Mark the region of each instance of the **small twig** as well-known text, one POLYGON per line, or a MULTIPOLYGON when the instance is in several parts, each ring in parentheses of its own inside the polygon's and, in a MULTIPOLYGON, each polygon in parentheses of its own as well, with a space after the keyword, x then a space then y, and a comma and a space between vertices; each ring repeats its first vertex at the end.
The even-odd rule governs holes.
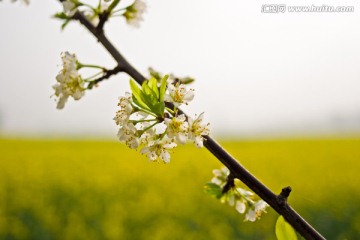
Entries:
POLYGON ((290 193, 292 190, 290 186, 286 186, 288 187, 284 187, 281 192, 277 197, 279 205, 284 206, 286 207, 287 205, 287 198, 289 197, 290 193))
POLYGON ((113 69, 109 70, 106 71, 104 75, 90 82, 89 81, 88 89, 92 89, 93 87, 94 86, 100 82, 109 78, 113 75, 114 75, 120 72, 122 72, 125 70, 122 67, 118 66, 113 69))
POLYGON ((109 18, 109 14, 111 14, 107 11, 105 11, 100 14, 99 15, 99 22, 96 28, 98 32, 99 31, 103 31, 104 26, 106 22, 109 18))
POLYGON ((231 188, 235 187, 234 177, 232 173, 230 173, 227 178, 227 181, 222 190, 222 192, 223 194, 229 191, 231 188))
POLYGON ((125 72, 135 79, 138 83, 142 84, 143 81, 145 81, 145 78, 131 65, 129 63, 120 53, 111 42, 107 38, 102 30, 100 31, 89 22, 88 20, 81 12, 77 11, 74 15, 73 18, 74 20, 78 20, 82 25, 88 29, 105 48, 108 52, 116 61, 119 67, 122 67, 124 72, 125 72))

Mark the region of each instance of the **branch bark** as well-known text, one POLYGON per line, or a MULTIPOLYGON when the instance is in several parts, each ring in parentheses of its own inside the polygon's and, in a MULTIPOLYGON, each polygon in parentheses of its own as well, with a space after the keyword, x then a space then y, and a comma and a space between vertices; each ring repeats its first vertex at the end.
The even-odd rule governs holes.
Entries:
POLYGON ((122 72, 125 70, 122 67, 118 66, 117 65, 114 69, 108 70, 106 71, 104 75, 94 80, 92 80, 89 84, 89 89, 93 89, 91 88, 96 85, 100 82, 109 78, 113 75, 115 75, 120 72, 122 72))
MULTIPOLYGON (((306 239, 312 239, 321 240, 326 239, 319 233, 308 223, 293 209, 290 206, 287 202, 287 198, 291 190, 289 187, 283 189, 282 193, 279 195, 274 194, 272 191, 263 184, 248 171, 213 139, 209 136, 204 136, 205 140, 204 145, 218 160, 228 168, 234 178, 238 178, 260 197, 269 204, 272 208, 286 219, 294 228, 299 233, 306 239)), ((97 40, 109 53, 115 60, 120 68, 141 85, 145 79, 120 53, 106 37, 102 28, 97 28, 90 23, 79 11, 72 17, 77 20, 94 35, 97 40)))

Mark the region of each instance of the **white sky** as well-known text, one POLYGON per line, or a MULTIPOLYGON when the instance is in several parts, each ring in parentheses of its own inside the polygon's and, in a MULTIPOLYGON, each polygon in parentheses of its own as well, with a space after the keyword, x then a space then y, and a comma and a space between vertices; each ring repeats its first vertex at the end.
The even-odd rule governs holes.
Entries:
MULTIPOLYGON (((292 134, 347 131, 353 132, 360 129, 360 6, 359 1, 285 1, 276 3, 291 5, 343 5, 355 7, 355 13, 289 13, 269 14, 261 13, 262 4, 275 3, 270 1, 202 0, 149 0, 147 13, 140 29, 131 29, 120 18, 114 19, 106 26, 107 35, 129 61, 145 75, 149 65, 165 73, 172 72, 180 76, 190 75, 196 78, 195 88, 196 94, 194 101, 184 110, 191 114, 205 112, 206 120, 210 121, 214 135, 248 136, 263 134, 292 134)), ((29 6, 19 3, 11 4, 9 0, 0 2, 0 131, 4 134, 57 136, 62 135, 104 135, 116 137, 116 127, 113 120, 117 105, 117 98, 129 89, 127 75, 118 75, 101 84, 99 88, 86 93, 86 97, 76 102, 70 100, 62 111, 56 110, 56 103, 50 97, 53 92, 52 87, 61 64, 60 53, 64 51, 75 53, 81 62, 98 64, 110 68, 116 65, 113 60, 85 29, 75 22, 61 33, 60 22, 49 17, 54 13, 61 10, 61 6, 56 0, 48 1, 32 0, 29 6)))

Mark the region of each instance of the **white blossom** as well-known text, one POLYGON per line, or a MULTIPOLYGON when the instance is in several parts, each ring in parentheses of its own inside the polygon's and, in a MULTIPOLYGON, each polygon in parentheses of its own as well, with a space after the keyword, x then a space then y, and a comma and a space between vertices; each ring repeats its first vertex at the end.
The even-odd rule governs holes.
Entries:
POLYGON ((214 169, 213 172, 214 176, 211 181, 213 183, 217 184, 217 185, 222 187, 226 184, 228 176, 230 172, 229 171, 226 167, 222 167, 221 169, 214 169))
POLYGON ((65 14, 69 17, 71 17, 76 13, 77 9, 77 5, 74 1, 70 0, 65 0, 67 1, 63 1, 62 3, 64 11, 65 14))
POLYGON ((69 96, 73 97, 75 100, 79 100, 84 94, 84 82, 76 69, 77 65, 77 59, 75 55, 68 52, 64 52, 66 53, 62 53, 62 59, 63 65, 62 69, 56 77, 57 83, 52 87, 55 91, 55 96, 59 98, 57 106, 58 109, 62 109, 64 106, 69 96))
POLYGON ((149 114, 145 112, 140 109, 141 110, 136 113, 136 114, 139 118, 140 119, 144 120, 145 119, 150 116, 149 115, 149 114))
POLYGON ((168 137, 173 138, 175 138, 177 142, 181 144, 185 144, 187 140, 188 130, 189 126, 187 122, 186 123, 186 118, 184 114, 181 114, 180 116, 174 117, 170 119, 169 118, 165 118, 164 122, 167 127, 167 133, 168 137))
MULTIPOLYGON (((150 128, 143 132, 142 135, 140 137, 140 144, 144 145, 145 146, 150 146, 154 144, 156 140, 157 136, 155 131, 154 128, 150 128)), ((151 125, 147 122, 144 122, 140 125, 142 125, 141 130, 143 131, 151 125)))
POLYGON ((128 24, 136 28, 139 28, 140 26, 140 22, 143 21, 143 16, 142 16, 146 10, 146 3, 141 0, 135 0, 133 4, 128 7, 123 15, 125 17, 128 24))
MULTIPOLYGON (((240 214, 244 214, 248 206, 248 210, 245 216, 245 221, 249 221, 253 222, 260 218, 261 215, 266 212, 266 208, 268 205, 265 201, 261 200, 255 201, 253 200, 254 194, 253 192, 246 190, 242 188, 233 186, 224 193, 222 195, 220 198, 221 203, 226 203, 235 208, 240 214)), ((214 176, 211 181, 213 183, 217 185, 223 189, 228 182, 228 178, 230 171, 225 167, 219 169, 214 169, 213 172, 214 176)))
POLYGON ((260 218, 260 216, 264 213, 266 213, 266 208, 268 205, 265 201, 261 200, 259 200, 250 208, 245 216, 245 221, 249 221, 253 222, 260 218))
POLYGON ((203 114, 202 112, 194 121, 193 119, 189 117, 188 119, 189 125, 189 139, 193 141, 194 141, 195 145, 199 148, 203 147, 203 136, 205 135, 209 135, 210 132, 209 123, 207 124, 203 124, 202 122, 203 118, 203 114))
POLYGON ((233 207, 235 204, 235 196, 232 191, 230 192, 229 190, 228 194, 227 201, 229 205, 233 207))
POLYGON ((155 139, 156 136, 153 132, 147 131, 143 133, 140 138, 140 144, 147 146, 149 146, 153 145, 156 140, 155 139))
POLYGON ((245 205, 244 201, 239 200, 237 201, 236 202, 235 207, 237 211, 241 214, 243 214, 245 212, 246 208, 246 203, 245 205))
POLYGON ((193 100, 194 96, 194 90, 192 89, 191 88, 188 92, 185 85, 177 83, 174 85, 170 83, 170 84, 167 85, 168 92, 169 93, 165 94, 164 100, 168 102, 171 102, 177 107, 184 103, 186 104, 192 100, 193 100))
POLYGON ((116 113, 116 117, 115 115, 114 119, 117 125, 121 125, 126 124, 129 120, 130 116, 133 111, 133 108, 131 103, 132 101, 132 96, 130 93, 126 92, 125 95, 125 97, 119 97, 119 101, 118 105, 120 108, 116 113))
POLYGON ((120 128, 118 132, 118 136, 119 140, 125 142, 128 147, 132 149, 134 149, 138 148, 139 144, 139 139, 137 136, 137 130, 133 123, 127 123, 120 128))
POLYGON ((254 194, 253 192, 249 191, 239 187, 240 188, 236 188, 237 191, 244 197, 248 198, 253 196, 254 194))
POLYGON ((171 149, 177 146, 177 144, 171 140, 167 139, 168 140, 157 140, 150 145, 141 149, 140 153, 142 154, 146 154, 150 161, 155 161, 159 159, 163 161, 165 163, 169 163, 170 161, 170 154, 167 149, 171 149))

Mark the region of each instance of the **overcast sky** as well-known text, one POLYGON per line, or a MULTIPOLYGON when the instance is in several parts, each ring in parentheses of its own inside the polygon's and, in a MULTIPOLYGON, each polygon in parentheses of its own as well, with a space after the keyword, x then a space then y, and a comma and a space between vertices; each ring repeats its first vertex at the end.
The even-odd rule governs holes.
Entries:
MULTIPOLYGON (((149 65, 165 73, 171 72, 181 76, 189 75, 195 77, 195 99, 185 110, 190 114, 205 112, 206 120, 211 122, 213 134, 239 136, 280 135, 286 133, 298 135, 307 134, 360 131, 360 4, 356 1, 284 1, 279 4, 308 6, 326 4, 332 6, 354 6, 355 13, 261 13, 262 4, 274 3, 267 1, 250 1, 226 0, 148 0, 148 8, 140 29, 134 29, 126 25, 122 18, 112 19, 106 27, 107 35, 129 61, 145 75, 149 65)), ((63 8, 56 0, 32 0, 29 6, 4 0, 0 4, 0 130, 3 134, 55 136, 78 135, 103 135, 115 137, 117 128, 112 119, 115 115, 118 97, 128 90, 128 76, 120 74, 101 84, 99 88, 86 93, 85 97, 76 102, 69 100, 63 110, 57 110, 55 101, 49 97, 54 93, 51 87, 61 66, 60 53, 64 51, 75 53, 81 62, 98 64, 110 68, 115 66, 115 62, 87 31, 76 22, 72 23, 62 33, 59 22, 49 17, 63 8)))

